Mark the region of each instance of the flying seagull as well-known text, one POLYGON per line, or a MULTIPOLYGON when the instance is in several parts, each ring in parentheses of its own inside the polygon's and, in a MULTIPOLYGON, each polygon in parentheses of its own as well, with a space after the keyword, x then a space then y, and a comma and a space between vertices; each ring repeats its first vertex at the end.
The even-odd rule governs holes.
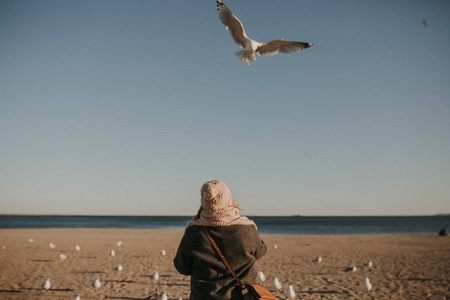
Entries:
POLYGON ((266 43, 261 43, 253 40, 248 37, 240 20, 235 16, 231 12, 222 2, 221 0, 216 0, 219 19, 223 23, 230 34, 234 42, 243 49, 235 53, 242 61, 250 65, 250 61, 256 61, 255 52, 260 56, 266 56, 275 55, 281 53, 292 53, 308 48, 314 44, 310 43, 290 41, 281 39, 273 40, 266 43))

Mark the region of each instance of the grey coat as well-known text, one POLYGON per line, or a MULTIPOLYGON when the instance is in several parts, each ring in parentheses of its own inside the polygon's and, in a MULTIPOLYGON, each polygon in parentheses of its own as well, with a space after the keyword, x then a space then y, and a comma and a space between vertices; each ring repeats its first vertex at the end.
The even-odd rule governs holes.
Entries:
MULTIPOLYGON (((203 231, 202 226, 189 226, 186 229, 173 262, 179 273, 191 276, 191 300, 219 300, 242 299, 241 292, 234 279, 214 249, 203 231)), ((231 226, 207 227, 211 235, 236 274, 243 283, 254 283, 256 280, 256 275, 255 262, 266 253, 267 247, 260 238, 255 226, 251 225, 235 225, 231 226)))

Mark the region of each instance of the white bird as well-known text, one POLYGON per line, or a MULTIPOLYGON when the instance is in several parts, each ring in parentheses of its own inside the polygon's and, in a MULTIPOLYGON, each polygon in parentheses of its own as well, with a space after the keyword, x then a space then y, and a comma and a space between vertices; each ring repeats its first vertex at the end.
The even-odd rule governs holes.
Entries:
POLYGON ((30 238, 29 241, 31 243, 35 242, 34 241, 34 239, 30 238))
POLYGON ((159 296, 158 300, 167 300, 168 299, 167 296, 166 292, 162 292, 159 296))
POLYGON ((77 293, 74 299, 75 300, 81 300, 79 293, 78 295, 77 293))
POLYGON ((320 256, 318 256, 313 262, 321 263, 322 261, 322 257, 320 256))
POLYGON ((261 271, 257 273, 257 276, 260 281, 264 282, 266 279, 266 278, 265 274, 261 271))
POLYGON ((372 267, 373 263, 370 261, 369 261, 364 265, 366 266, 370 267, 368 268, 372 267))
POLYGON ((67 259, 67 255, 63 254, 60 254, 59 256, 61 260, 63 260, 67 259))
POLYGON ((162 250, 161 253, 162 256, 166 256, 166 251, 164 250, 162 250))
POLYGON ((153 281, 154 280, 158 280, 159 278, 159 274, 156 270, 152 276, 153 281))
POLYGON ((289 285, 288 288, 287 293, 287 297, 290 298, 295 298, 296 295, 294 289, 292 285, 289 285))
POLYGON ((261 56, 268 56, 283 53, 291 53, 308 48, 314 44, 310 43, 289 41, 281 39, 273 40, 266 43, 260 43, 249 38, 245 33, 243 25, 239 19, 231 13, 231 11, 223 4, 221 0, 216 1, 219 18, 229 32, 234 42, 240 47, 244 49, 235 53, 242 61, 250 65, 250 61, 256 61, 255 53, 261 56))
POLYGON ((115 256, 115 252, 116 251, 112 250, 111 249, 110 256, 115 256))
POLYGON ((92 286, 96 288, 100 288, 101 287, 101 283, 99 279, 100 278, 96 278, 93 283, 92 286))
POLYGON ((369 278, 365 278, 365 280, 363 286, 365 290, 370 291, 372 288, 372 284, 370 283, 369 278))
POLYGON ((120 264, 118 264, 116 268, 117 271, 122 271, 123 270, 123 266, 120 264))
POLYGON ((282 286, 279 280, 277 279, 279 278, 274 278, 273 285, 276 289, 281 289, 282 287, 282 286))
POLYGON ((52 243, 49 243, 49 247, 53 249, 56 248, 56 245, 52 243))
POLYGON ((122 244, 122 242, 120 239, 117 243, 117 245, 119 248, 122 244))
POLYGON ((275 243, 273 246, 273 249, 277 249, 278 247, 275 243))
POLYGON ((356 272, 357 269, 355 265, 352 266, 345 269, 346 272, 356 272))
POLYGON ((77 251, 80 251, 81 249, 79 245, 76 245, 75 248, 77 251))
POLYGON ((42 288, 47 289, 45 290, 49 290, 51 287, 50 279, 48 278, 47 277, 44 283, 43 282, 42 288))

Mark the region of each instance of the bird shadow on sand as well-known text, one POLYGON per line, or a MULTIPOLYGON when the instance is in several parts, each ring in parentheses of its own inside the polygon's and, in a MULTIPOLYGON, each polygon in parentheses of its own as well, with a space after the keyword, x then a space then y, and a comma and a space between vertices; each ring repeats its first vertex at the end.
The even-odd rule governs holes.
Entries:
POLYGON ((17 290, 2 290, 1 288, 0 293, 21 293, 21 291, 17 290))
MULTIPOLYGON (((69 288, 63 289, 56 289, 52 288, 47 291, 49 292, 72 292, 75 290, 71 289, 67 289, 69 288)), ((45 291, 41 288, 21 288, 22 290, 39 291, 45 291)))
POLYGON ((29 261, 36 262, 49 262, 52 260, 37 259, 29 259, 29 261))

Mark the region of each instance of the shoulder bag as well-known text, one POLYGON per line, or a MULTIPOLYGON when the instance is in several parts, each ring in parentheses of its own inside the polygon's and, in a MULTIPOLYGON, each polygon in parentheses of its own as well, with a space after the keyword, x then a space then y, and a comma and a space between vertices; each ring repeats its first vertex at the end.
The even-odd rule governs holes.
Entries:
POLYGON ((222 260, 225 265, 232 275, 241 289, 242 295, 244 300, 255 300, 259 299, 264 300, 277 300, 277 298, 272 295, 268 290, 261 286, 257 284, 243 284, 233 270, 215 242, 209 233, 209 232, 205 226, 203 226, 203 230, 211 243, 213 247, 222 260))

